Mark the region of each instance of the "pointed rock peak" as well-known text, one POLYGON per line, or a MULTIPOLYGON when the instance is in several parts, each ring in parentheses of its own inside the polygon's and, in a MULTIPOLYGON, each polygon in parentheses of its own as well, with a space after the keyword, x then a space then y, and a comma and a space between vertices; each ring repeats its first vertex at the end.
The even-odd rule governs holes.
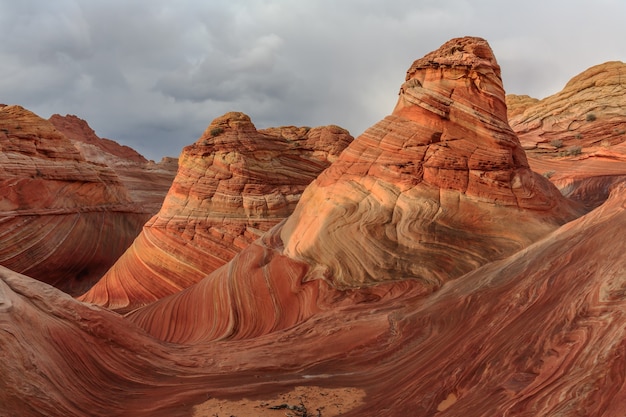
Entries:
POLYGON ((65 134, 69 139, 89 143, 97 143, 100 139, 86 121, 74 115, 61 116, 60 114, 53 114, 48 120, 59 130, 65 134))
POLYGON ((494 72, 500 77, 500 68, 492 51, 487 41, 481 38, 475 37, 464 37, 449 40, 438 49, 429 53, 422 58, 415 61, 411 67, 407 72, 406 80, 412 79, 419 70, 423 69, 445 67, 464 67, 488 74, 494 72))
POLYGON ((499 123, 507 123, 505 96, 500 73, 500 68, 490 47, 486 40, 474 37, 465 37, 450 40, 436 50, 415 61, 407 71, 406 80, 400 90, 400 97, 394 113, 410 119, 423 121, 424 111, 449 121, 454 115, 449 114, 452 103, 457 103, 462 106, 470 106, 465 111, 469 113, 473 110, 488 115, 493 124, 493 117, 497 118, 499 123))

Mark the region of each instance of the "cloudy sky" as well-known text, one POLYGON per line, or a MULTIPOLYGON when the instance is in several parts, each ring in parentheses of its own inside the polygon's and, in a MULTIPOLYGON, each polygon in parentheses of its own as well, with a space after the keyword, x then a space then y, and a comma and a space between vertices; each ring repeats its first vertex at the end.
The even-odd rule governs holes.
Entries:
POLYGON ((355 136, 392 111, 407 68, 414 61, 454 37, 469 35, 487 38, 501 66, 506 92, 543 98, 560 90, 570 78, 591 66, 612 60, 626 61, 626 0, 537 0, 513 1, 491 0, 56 0, 0 0, 0 103, 19 104, 46 118, 55 113, 76 115, 88 121, 97 134, 131 146, 150 159, 178 155, 183 146, 193 143, 213 119, 231 110, 248 113, 258 128, 283 125, 341 125, 355 136))

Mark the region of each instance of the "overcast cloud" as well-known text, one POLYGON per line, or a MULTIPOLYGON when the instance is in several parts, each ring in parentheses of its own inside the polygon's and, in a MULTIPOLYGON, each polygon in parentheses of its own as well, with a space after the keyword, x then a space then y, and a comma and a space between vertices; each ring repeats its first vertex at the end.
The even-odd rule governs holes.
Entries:
POLYGON ((626 2, 622 0, 571 1, 431 0, 113 0, 0 0, 0 103, 21 105, 46 118, 55 113, 76 115, 88 121, 97 134, 130 146, 151 159, 178 155, 183 147, 194 142, 212 120, 228 111, 242 111, 249 115, 258 128, 283 125, 341 125, 355 136, 391 112, 406 71, 411 63, 451 38, 468 35, 487 38, 501 66, 506 92, 543 98, 560 90, 569 79, 591 66, 613 60, 626 61, 626 2))

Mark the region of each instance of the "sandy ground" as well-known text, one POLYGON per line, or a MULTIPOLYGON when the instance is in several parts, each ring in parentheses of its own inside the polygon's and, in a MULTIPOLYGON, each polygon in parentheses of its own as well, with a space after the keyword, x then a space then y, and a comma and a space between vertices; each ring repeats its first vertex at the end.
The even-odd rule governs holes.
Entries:
POLYGON ((362 404, 365 394, 362 390, 351 388, 339 388, 331 389, 306 386, 308 387, 297 387, 289 392, 265 399, 248 400, 244 399, 235 401, 214 399, 208 401, 195 407, 193 417, 283 417, 287 416, 298 417, 331 417, 340 416, 344 413, 362 404))

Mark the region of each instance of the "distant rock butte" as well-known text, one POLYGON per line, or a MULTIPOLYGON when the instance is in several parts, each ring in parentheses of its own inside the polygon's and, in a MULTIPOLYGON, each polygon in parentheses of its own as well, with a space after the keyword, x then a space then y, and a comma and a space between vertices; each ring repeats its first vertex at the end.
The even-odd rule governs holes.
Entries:
POLYGON ((70 115, 62 116, 58 114, 53 114, 49 120, 55 127, 58 130, 71 140, 86 144, 93 145, 105 152, 113 155, 119 158, 137 163, 144 163, 148 162, 146 158, 130 147, 122 145, 112 140, 98 137, 90 126, 83 120, 74 115, 70 115))
POLYGON ((238 252, 286 217, 293 211, 305 187, 336 159, 341 152, 353 139, 346 130, 333 126, 312 128, 291 126, 257 130, 246 114, 232 112, 215 119, 196 143, 185 148, 180 156, 178 173, 159 213, 150 220, 134 243, 98 284, 83 296, 82 300, 120 310, 125 310, 149 303, 194 284, 230 260, 238 252))
POLYGON ((548 177, 567 196, 583 203, 589 208, 595 208, 606 199, 613 185, 626 179, 626 64, 621 62, 608 62, 588 69, 569 81, 562 91, 541 100, 531 99, 526 96, 506 96, 509 107, 509 119, 512 127, 518 135, 523 146, 527 150, 530 166, 536 171, 548 177))
POLYGON ((507 123, 503 89, 498 66, 486 41, 474 37, 451 40, 438 50, 415 62, 409 70, 394 112, 353 141, 333 164, 306 189, 293 214, 282 224, 238 254, 229 264, 191 288, 131 313, 128 317, 159 338, 182 343, 199 340, 254 337, 292 325, 326 308, 330 300, 364 296, 363 287, 373 287, 370 297, 380 297, 385 291, 379 284, 398 281, 411 283, 419 294, 428 294, 447 282, 491 261, 503 258, 527 246, 576 216, 578 212, 547 179, 531 171, 519 142, 507 123), (212 324, 207 327, 193 327, 197 320, 212 324), (328 286, 343 295, 328 295, 328 286))
POLYGON ((156 214, 159 210, 175 176, 177 169, 177 162, 175 158, 166 158, 158 164, 148 160, 133 149, 111 140, 98 137, 94 131, 85 120, 73 115, 62 116, 55 114, 48 119, 57 129, 70 139, 86 160, 98 164, 105 164, 112 168, 126 188, 133 201, 151 215, 156 214))
POLYGON ((147 216, 135 205, 114 171, 107 166, 86 161, 72 142, 49 122, 19 106, 2 106, 0 113, 0 264, 71 292, 82 291, 106 271, 131 243, 147 216))

